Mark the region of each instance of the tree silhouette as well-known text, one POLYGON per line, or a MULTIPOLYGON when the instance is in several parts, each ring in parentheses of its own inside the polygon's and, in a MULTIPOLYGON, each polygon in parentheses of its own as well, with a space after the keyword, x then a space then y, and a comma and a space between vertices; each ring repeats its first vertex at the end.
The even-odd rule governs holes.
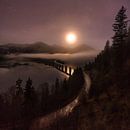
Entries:
POLYGON ((68 82, 68 86, 70 87, 69 90, 69 95, 76 94, 77 93, 77 89, 78 91, 83 87, 85 80, 84 79, 84 75, 82 69, 80 68, 76 68, 73 74, 69 79, 68 82))
POLYGON ((126 45, 126 54, 125 56, 128 60, 130 57, 129 53, 130 51, 130 26, 128 32, 128 37, 126 45))
POLYGON ((68 94, 68 87, 67 80, 65 78, 62 83, 62 88, 63 94, 66 98, 68 94))
POLYGON ((26 115, 25 114, 26 117, 30 116, 34 116, 33 115, 35 112, 36 107, 37 103, 37 97, 34 87, 32 85, 32 81, 29 77, 28 80, 27 79, 26 84, 24 92, 24 112, 26 115))
POLYGON ((113 37, 112 36, 113 42, 112 46, 113 50, 113 54, 114 58, 113 56, 114 69, 117 69, 115 68, 119 69, 119 67, 121 67, 123 62, 124 54, 124 48, 125 42, 128 36, 127 29, 127 23, 128 23, 126 14, 126 10, 123 5, 122 7, 119 11, 117 15, 116 14, 115 23, 113 25, 113 30, 115 33, 113 37))
POLYGON ((6 113, 5 109, 6 111, 5 107, 6 109, 3 97, 0 95, 0 124, 1 122, 1 121, 5 120, 5 111, 6 113))
POLYGON ((110 43, 108 39, 104 48, 103 55, 102 64, 103 62, 103 69, 106 74, 106 70, 108 72, 111 66, 111 52, 110 43))
POLYGON ((16 95, 22 95, 23 94, 23 90, 21 86, 22 82, 23 81, 19 78, 16 82, 16 95))
POLYGON ((15 92, 15 94, 13 98, 12 105, 13 111, 15 112, 13 112, 15 116, 13 117, 16 119, 20 119, 21 117, 22 107, 23 99, 24 101, 23 88, 21 87, 22 81, 20 78, 16 81, 15 92))
POLYGON ((113 30, 115 33, 115 35, 113 37, 113 47, 118 48, 118 46, 122 44, 126 39, 128 35, 127 32, 127 23, 128 23, 126 14, 126 10, 123 5, 122 7, 119 11, 117 15, 116 14, 115 23, 113 25, 113 30))
POLYGON ((60 86, 59 80, 60 79, 56 78, 55 85, 55 93, 57 94, 59 92, 60 86))
POLYGON ((42 111, 45 111, 47 106, 47 101, 49 94, 49 84, 47 82, 43 84, 45 85, 43 86, 42 87, 41 100, 41 107, 42 111))
POLYGON ((32 81, 29 77, 26 83, 24 95, 26 101, 31 100, 33 91, 32 82, 32 81))

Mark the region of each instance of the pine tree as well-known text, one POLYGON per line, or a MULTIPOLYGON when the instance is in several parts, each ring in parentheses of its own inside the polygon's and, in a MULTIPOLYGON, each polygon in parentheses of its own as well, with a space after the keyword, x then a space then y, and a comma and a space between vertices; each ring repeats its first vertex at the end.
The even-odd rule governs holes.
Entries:
POLYGON ((67 80, 65 78, 62 83, 62 91, 65 97, 68 95, 68 89, 67 80))
POLYGON ((29 77, 26 83, 24 94, 24 97, 26 101, 31 100, 33 89, 32 85, 32 81, 29 77))
POLYGON ((109 51, 110 49, 110 43, 108 39, 104 48, 104 51, 109 51))
POLYGON ((117 15, 116 14, 115 23, 113 25, 113 30, 115 33, 116 34, 112 37, 113 41, 113 45, 112 46, 113 50, 113 54, 114 58, 113 59, 114 67, 116 68, 120 68, 122 66, 124 55, 124 50, 125 42, 128 36, 127 29, 127 23, 128 23, 126 14, 126 10, 123 5, 122 7, 119 11, 117 15))
POLYGON ((111 49, 109 40, 108 39, 104 48, 104 50, 102 56, 103 70, 104 68, 105 72, 108 72, 110 68, 111 64, 111 49))
POLYGON ((129 53, 130 51, 130 28, 129 26, 128 37, 128 38, 126 46, 126 58, 129 59, 130 57, 129 53))
POLYGON ((3 120, 5 112, 4 114, 4 106, 5 106, 3 97, 0 95, 0 121, 3 120))
POLYGON ((22 104, 24 100, 24 96, 23 89, 21 86, 22 84, 22 80, 19 78, 16 82, 16 91, 14 99, 14 104, 13 105, 16 116, 17 119, 21 118, 21 113, 22 109, 20 108, 22 108, 22 104))
POLYGON ((21 86, 22 82, 23 81, 19 78, 16 82, 16 95, 22 95, 23 94, 23 90, 21 86))
POLYGON ((128 37, 128 42, 130 42, 130 28, 129 26, 128 37))
POLYGON ((55 93, 57 94, 59 92, 60 86, 59 80, 60 79, 56 78, 55 85, 55 93))
POLYGON ((123 44, 128 36, 127 29, 127 23, 128 23, 126 14, 126 10, 123 5, 122 7, 119 11, 115 19, 115 23, 113 25, 113 30, 115 33, 114 37, 113 38, 113 47, 117 48, 122 44, 123 44))
POLYGON ((29 77, 28 80, 27 80, 24 92, 24 112, 26 115, 27 116, 31 116, 35 113, 37 102, 37 97, 34 87, 32 85, 32 81, 29 77))

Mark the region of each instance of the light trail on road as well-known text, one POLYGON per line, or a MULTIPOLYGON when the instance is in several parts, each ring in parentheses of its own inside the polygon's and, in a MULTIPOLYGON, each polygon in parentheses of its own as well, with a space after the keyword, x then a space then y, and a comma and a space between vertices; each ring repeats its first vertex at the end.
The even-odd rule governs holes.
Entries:
POLYGON ((91 84, 91 80, 88 75, 84 72, 84 76, 85 82, 83 87, 77 97, 70 103, 66 106, 62 108, 61 109, 56 111, 56 112, 51 113, 43 117, 41 117, 35 120, 32 124, 30 128, 30 130, 39 130, 43 128, 46 128, 52 124, 56 121, 64 117, 69 115, 73 110, 80 102, 80 98, 82 94, 82 93, 85 89, 86 94, 88 94, 91 84))

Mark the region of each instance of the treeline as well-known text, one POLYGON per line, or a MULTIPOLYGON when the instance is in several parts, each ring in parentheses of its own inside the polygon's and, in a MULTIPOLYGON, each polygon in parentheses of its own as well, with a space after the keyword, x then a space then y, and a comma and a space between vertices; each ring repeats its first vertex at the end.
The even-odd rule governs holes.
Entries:
POLYGON ((45 83, 41 85, 40 89, 36 89, 33 85, 33 81, 29 78, 27 79, 26 84, 24 87, 22 83, 24 81, 23 80, 19 78, 14 86, 10 88, 8 92, 5 93, 0 95, 0 124, 8 123, 14 123, 21 120, 22 121, 26 120, 30 121, 36 117, 43 116, 49 113, 61 108, 66 105, 74 99, 78 94, 80 90, 83 86, 84 82, 84 78, 82 70, 79 68, 77 68, 73 74, 69 79, 65 79, 62 81, 57 78, 56 79, 55 83, 51 86, 49 83, 45 83))
POLYGON ((81 110, 84 117, 84 119, 80 118, 80 122, 85 122, 80 124, 80 129, 84 128, 88 130, 99 129, 106 129, 115 130, 119 129, 122 130, 126 130, 130 128, 130 117, 129 119, 130 111, 130 100, 129 96, 130 90, 130 30, 128 27, 128 21, 126 13, 126 9, 122 6, 115 18, 115 21, 112 27, 113 27, 114 35, 112 38, 112 42, 111 44, 108 40, 106 43, 104 50, 100 52, 100 54, 96 57, 94 62, 87 63, 85 66, 85 70, 90 76, 92 80, 92 83, 89 94, 89 98, 86 99, 86 105, 82 105, 85 107, 81 110))
POLYGON ((129 82, 130 72, 130 53, 129 55, 130 49, 130 29, 128 29, 128 25, 127 27, 128 22, 126 14, 126 10, 123 6, 118 13, 115 19, 115 23, 113 25, 113 30, 115 33, 113 37, 112 38, 112 42, 111 44, 108 40, 106 43, 104 50, 100 52, 98 56, 96 57, 94 62, 91 62, 87 64, 86 63, 85 70, 89 72, 91 77, 92 77, 93 83, 92 88, 93 93, 97 94, 104 89, 106 90, 108 86, 110 86, 113 82, 113 84, 116 83, 121 87, 125 88, 124 89, 128 86, 129 82), (127 86, 124 86, 125 85, 127 86))

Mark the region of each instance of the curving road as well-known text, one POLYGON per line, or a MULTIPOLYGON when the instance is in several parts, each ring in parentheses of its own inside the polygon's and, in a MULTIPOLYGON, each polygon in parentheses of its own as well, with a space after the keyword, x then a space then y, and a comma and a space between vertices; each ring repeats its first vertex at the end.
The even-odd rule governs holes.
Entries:
POLYGON ((79 100, 82 95, 82 92, 85 91, 86 93, 87 94, 88 94, 90 86, 91 86, 91 81, 89 76, 84 72, 85 83, 83 88, 80 92, 78 96, 77 96, 75 100, 74 100, 66 106, 61 109, 56 111, 56 112, 51 113, 43 117, 41 117, 39 118, 34 121, 33 122, 30 128, 30 130, 39 130, 43 128, 45 128, 52 124, 54 122, 65 116, 69 115, 72 111, 79 103, 80 100, 79 100))

